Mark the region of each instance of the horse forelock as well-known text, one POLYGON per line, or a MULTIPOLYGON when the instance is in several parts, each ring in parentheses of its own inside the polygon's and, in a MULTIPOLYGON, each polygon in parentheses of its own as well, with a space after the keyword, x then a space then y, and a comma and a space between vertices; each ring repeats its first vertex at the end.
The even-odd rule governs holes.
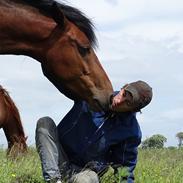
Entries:
MULTIPOLYGON (((94 48, 97 47, 97 41, 96 36, 94 31, 95 27, 92 21, 82 12, 78 9, 60 2, 53 0, 23 0, 21 2, 30 6, 32 6, 38 9, 46 14, 46 15, 51 16, 53 10, 52 7, 53 3, 56 2, 58 6, 61 10, 67 19, 73 23, 86 35, 89 40, 91 44, 94 48)), ((19 2, 20 1, 14 0, 15 2, 19 2)))

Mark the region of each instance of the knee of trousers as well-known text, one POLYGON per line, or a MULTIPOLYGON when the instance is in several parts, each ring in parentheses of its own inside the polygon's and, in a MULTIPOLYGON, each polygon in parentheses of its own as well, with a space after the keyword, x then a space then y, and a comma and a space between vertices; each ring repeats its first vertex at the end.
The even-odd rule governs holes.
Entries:
POLYGON ((99 179, 97 174, 93 171, 89 170, 86 170, 77 174, 72 177, 72 181, 75 183, 99 183, 99 179))
POLYGON ((44 133, 48 131, 52 130, 56 128, 56 124, 54 122, 52 118, 48 117, 44 117, 40 118, 37 122, 36 130, 36 134, 42 132, 40 133, 44 133))

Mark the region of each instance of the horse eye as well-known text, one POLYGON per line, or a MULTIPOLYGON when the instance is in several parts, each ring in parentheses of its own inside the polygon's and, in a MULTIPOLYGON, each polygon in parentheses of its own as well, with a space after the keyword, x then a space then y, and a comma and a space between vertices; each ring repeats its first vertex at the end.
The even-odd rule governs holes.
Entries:
POLYGON ((81 56, 84 57, 88 54, 90 53, 90 48, 88 47, 83 47, 78 45, 78 50, 81 56))

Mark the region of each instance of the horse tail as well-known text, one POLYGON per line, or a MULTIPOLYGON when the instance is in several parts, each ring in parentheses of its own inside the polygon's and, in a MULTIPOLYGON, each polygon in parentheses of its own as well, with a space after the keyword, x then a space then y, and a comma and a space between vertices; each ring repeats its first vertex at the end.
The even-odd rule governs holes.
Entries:
POLYGON ((20 131, 23 135, 25 138, 25 135, 23 127, 20 116, 19 111, 15 104, 11 98, 7 90, 5 89, 0 85, 0 91, 2 94, 4 98, 4 101, 6 105, 15 118, 18 123, 18 125, 17 125, 20 131))

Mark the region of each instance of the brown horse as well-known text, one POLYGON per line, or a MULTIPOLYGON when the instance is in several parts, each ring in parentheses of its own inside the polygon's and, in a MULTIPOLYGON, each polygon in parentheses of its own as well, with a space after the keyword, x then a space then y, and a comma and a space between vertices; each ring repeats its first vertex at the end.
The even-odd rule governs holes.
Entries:
POLYGON ((76 8, 51 0, 0 0, 0 54, 9 54, 26 55, 38 60, 41 64, 44 75, 64 94, 69 98, 82 99, 87 101, 91 107, 95 110, 107 109, 109 105, 111 96, 113 91, 111 83, 101 65, 93 49, 96 45, 96 42, 94 30, 92 22, 81 12, 76 8))
POLYGON ((20 153, 22 153, 26 151, 27 150, 26 139, 23 128, 18 110, 13 101, 10 97, 7 91, 0 85, 0 128, 3 128, 5 135, 7 139, 8 145, 8 149, 7 153, 10 155, 16 156, 20 153))

